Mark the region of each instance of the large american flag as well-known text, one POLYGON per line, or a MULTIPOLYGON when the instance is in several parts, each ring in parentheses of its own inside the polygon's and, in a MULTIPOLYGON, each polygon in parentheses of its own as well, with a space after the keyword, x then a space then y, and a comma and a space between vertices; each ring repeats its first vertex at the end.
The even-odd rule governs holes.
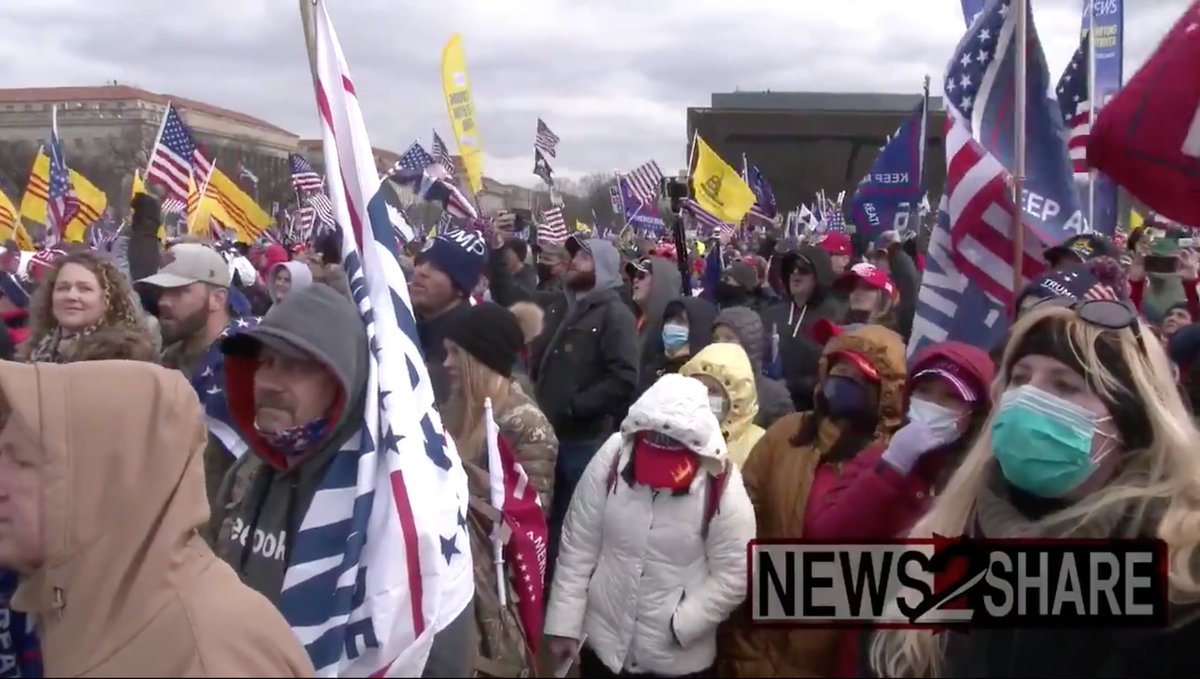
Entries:
POLYGON ((203 182, 212 172, 214 164, 199 145, 172 105, 168 104, 160 134, 152 152, 146 177, 146 181, 155 181, 165 188, 168 196, 186 201, 189 193, 188 184, 190 178, 195 177, 197 182, 203 182))
MULTIPOLYGON (((459 615, 474 599, 474 577, 466 520, 468 493, 466 476, 452 440, 444 432, 420 347, 419 336, 370 144, 350 73, 323 0, 301 6, 314 14, 317 105, 322 123, 326 174, 337 221, 342 226, 344 266, 367 332, 369 349, 363 447, 335 456, 291 545, 279 606, 321 676, 419 676, 423 671, 435 633, 459 615)), ((476 233, 472 242, 459 245, 486 251, 486 244, 476 233)))
MULTIPOLYGON (((960 272, 995 298, 1007 303, 1014 297, 1013 282, 1014 241, 1011 224, 1018 209, 1012 197, 1011 176, 1003 166, 972 134, 972 114, 976 106, 976 98, 985 79, 995 76, 995 69, 988 69, 996 59, 1000 33, 1009 19, 1010 7, 1006 1, 991 4, 977 19, 951 59, 945 75, 947 183, 944 199, 953 249, 952 257, 960 272)), ((1040 239, 1022 218, 1024 252, 1022 262, 1022 278, 1027 281, 1043 270, 1040 239)))
POLYGON ((55 124, 49 144, 49 181, 46 230, 46 245, 52 245, 58 242, 64 237, 67 226, 79 212, 79 201, 71 184, 70 171, 66 164, 64 153, 55 124))
POLYGON ((1068 136, 1067 145, 1076 181, 1086 180, 1089 175, 1089 167, 1087 161, 1087 144, 1091 126, 1091 104, 1089 66, 1090 60, 1090 31, 1087 31, 1057 85, 1056 94, 1068 136))
POLYGON ((541 151, 551 157, 556 157, 556 149, 560 139, 557 135, 555 135, 541 118, 538 118, 534 145, 536 149, 541 151))
POLYGON ((565 242, 568 236, 566 223, 560 207, 554 207, 543 212, 543 221, 538 226, 538 242, 560 245, 565 242))
POLYGON ((453 177, 455 168, 454 162, 447 146, 435 129, 433 132, 432 153, 435 162, 441 166, 449 176, 453 177))
POLYGON ((625 184, 632 196, 644 205, 652 204, 656 201, 660 191, 660 184, 664 175, 655 161, 651 159, 624 176, 625 184))
POLYGON ((298 193, 313 191, 324 191, 324 181, 315 170, 309 161, 299 154, 290 153, 288 158, 293 188, 298 193))

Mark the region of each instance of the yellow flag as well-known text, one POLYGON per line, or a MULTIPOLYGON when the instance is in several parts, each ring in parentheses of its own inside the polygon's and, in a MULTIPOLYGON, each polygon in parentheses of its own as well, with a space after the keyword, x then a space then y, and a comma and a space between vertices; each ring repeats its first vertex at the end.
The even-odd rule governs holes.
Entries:
POLYGON ((736 171, 722 159, 697 135, 695 139, 697 159, 691 177, 692 188, 697 202, 708 213, 728 223, 738 224, 754 204, 756 199, 754 192, 736 171))
MULTIPOLYGON (((83 175, 75 170, 70 170, 70 179, 79 202, 79 210, 76 216, 67 226, 63 235, 64 240, 71 242, 79 242, 83 240, 86 228, 99 219, 107 206, 107 196, 83 175)), ((49 180, 49 158, 43 149, 39 149, 21 203, 21 216, 35 223, 45 225, 47 216, 49 180)))
POLYGON ((472 192, 478 194, 482 189, 482 148, 467 74, 465 53, 462 46, 461 34, 454 34, 443 49, 442 60, 442 84, 448 112, 459 150, 472 192))
POLYGON ((1130 219, 1129 223, 1131 232, 1143 227, 1145 222, 1144 218, 1137 210, 1131 210, 1130 219))
MULTIPOLYGON (((219 169, 214 169, 202 202, 214 199, 221 212, 213 215, 227 227, 236 231, 238 241, 250 243, 257 242, 271 225, 272 219, 262 208, 231 179, 219 169)), ((203 215, 198 214, 191 228, 200 228, 196 224, 203 215)), ((208 223, 206 218, 201 227, 207 232, 208 223)))
POLYGON ((575 224, 575 228, 576 232, 585 233, 589 233, 593 230, 591 226, 577 219, 575 224))
POLYGON ((147 193, 144 182, 139 171, 135 169, 132 179, 130 201, 139 194, 143 194, 147 193))
POLYGON ((23 225, 16 207, 4 192, 0 190, 0 243, 11 239, 15 241, 19 249, 31 252, 34 248, 32 240, 23 225))

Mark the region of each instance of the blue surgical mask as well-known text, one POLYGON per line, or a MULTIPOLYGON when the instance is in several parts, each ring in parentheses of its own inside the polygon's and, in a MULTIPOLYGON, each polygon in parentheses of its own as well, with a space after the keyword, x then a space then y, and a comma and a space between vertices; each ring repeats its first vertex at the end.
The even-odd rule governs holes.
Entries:
POLYGON ((1097 434, 1096 425, 1105 419, 1078 405, 1030 385, 1008 389, 1002 396, 999 410, 992 423, 992 451, 1005 478, 1016 487, 1043 498, 1061 498, 1080 486, 1093 472, 1098 461, 1092 458, 1093 439, 1097 434))
POLYGON ((826 378, 823 388, 823 394, 828 405, 829 414, 833 417, 840 418, 847 418, 856 417, 864 413, 869 405, 869 397, 866 387, 851 378, 837 375, 831 375, 826 378))
POLYGON ((671 324, 667 324, 663 326, 662 335, 662 339, 664 347, 667 352, 674 352, 686 345, 689 339, 689 329, 687 325, 671 324))

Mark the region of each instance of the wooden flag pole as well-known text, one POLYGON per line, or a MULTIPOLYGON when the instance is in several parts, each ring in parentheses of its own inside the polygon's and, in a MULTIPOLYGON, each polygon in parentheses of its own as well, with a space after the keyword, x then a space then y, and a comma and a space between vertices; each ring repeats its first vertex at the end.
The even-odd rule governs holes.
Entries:
POLYGON ((1017 47, 1015 70, 1015 139, 1015 161, 1013 191, 1015 210, 1012 225, 1013 258, 1013 296, 1015 300, 1023 284, 1024 235, 1022 190, 1026 175, 1026 127, 1027 113, 1026 92, 1028 47, 1027 42, 1027 0, 1013 0, 1011 7, 1017 14, 1017 23, 1014 37, 1017 47))

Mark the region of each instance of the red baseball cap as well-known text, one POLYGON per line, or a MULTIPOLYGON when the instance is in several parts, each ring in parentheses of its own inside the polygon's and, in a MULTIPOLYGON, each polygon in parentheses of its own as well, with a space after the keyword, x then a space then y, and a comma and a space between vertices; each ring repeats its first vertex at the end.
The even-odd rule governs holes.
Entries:
POLYGON ((846 361, 852 364, 862 372, 864 376, 874 382, 880 381, 880 373, 876 368, 866 357, 859 353, 850 351, 841 351, 829 355, 829 367, 839 361, 846 361))
POLYGON ((845 233, 837 232, 832 232, 818 235, 812 240, 812 244, 831 255, 852 255, 852 245, 849 237, 845 233))
POLYGON ((851 288, 860 281, 884 292, 890 297, 895 298, 897 292, 897 288, 886 272, 870 264, 864 263, 859 263, 848 269, 838 277, 835 283, 835 287, 842 288, 851 288))

